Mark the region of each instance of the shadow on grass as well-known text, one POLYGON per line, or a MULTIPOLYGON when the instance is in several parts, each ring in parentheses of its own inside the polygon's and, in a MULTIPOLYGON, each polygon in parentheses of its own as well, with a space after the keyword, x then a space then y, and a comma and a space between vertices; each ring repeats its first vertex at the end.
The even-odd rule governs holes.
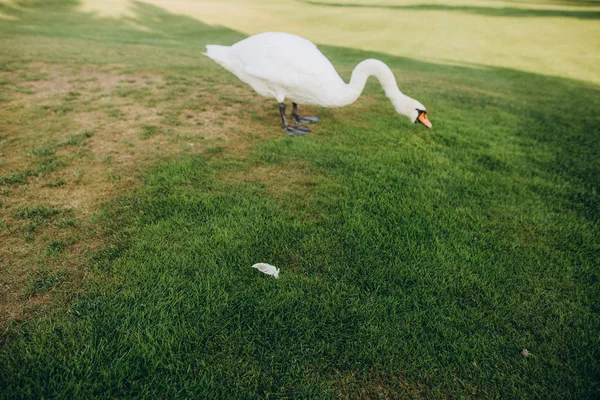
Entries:
POLYGON ((511 7, 489 7, 458 5, 432 4, 396 5, 380 5, 353 3, 333 3, 299 0, 304 3, 316 6, 338 7, 349 8, 365 8, 397 10, 438 11, 471 13, 484 16, 501 17, 560 17, 584 19, 600 19, 600 11, 561 10, 549 9, 534 9, 511 7))
POLYGON ((101 17, 91 12, 82 12, 77 10, 80 2, 76 0, 63 1, 55 0, 47 2, 35 0, 17 0, 12 3, 0 3, 0 11, 11 19, 2 20, 0 32, 78 39, 95 40, 105 42, 129 44, 147 44, 180 48, 198 48, 203 50, 203 45, 207 43, 229 43, 242 39, 244 35, 224 27, 205 24, 193 18, 182 15, 171 14, 156 6, 141 2, 131 2, 129 11, 136 17, 101 17))
MULTIPOLYGON (((600 207, 598 86, 507 69, 448 66, 350 49, 322 47, 345 78, 362 58, 378 57, 396 71, 401 88, 427 105, 435 127, 430 133, 397 118, 376 84, 366 89, 383 106, 364 109, 360 116, 344 110, 332 111, 314 135, 292 140, 281 133, 256 145, 246 160, 217 155, 177 159, 148 173, 145 188, 115 203, 116 213, 131 213, 119 228, 129 236, 98 259, 111 278, 77 297, 67 311, 51 321, 33 321, 7 333, 0 352, 0 386, 16 397, 23 393, 33 397, 166 397, 219 398, 285 395, 290 396, 363 393, 364 397, 510 397, 592 397, 597 393, 598 319, 597 227, 600 207), (266 195, 263 183, 222 181, 221 173, 261 167, 284 170, 293 166, 299 160, 327 184, 302 187, 290 197, 302 214, 266 195), (269 261, 283 269, 278 282, 248 271, 255 261, 269 261), (533 355, 526 359, 519 354, 526 344, 533 355)), ((231 44, 244 36, 240 33, 169 13, 153 5, 133 3, 133 19, 102 18, 76 11, 75 3, 22 1, 23 9, 2 5, 0 11, 17 19, 2 22, 4 33, 90 40, 90 45, 143 44, 157 47, 146 57, 167 56, 173 48, 188 51, 191 59, 201 54, 205 43, 231 44), (45 4, 42 12, 32 5, 45 4)))

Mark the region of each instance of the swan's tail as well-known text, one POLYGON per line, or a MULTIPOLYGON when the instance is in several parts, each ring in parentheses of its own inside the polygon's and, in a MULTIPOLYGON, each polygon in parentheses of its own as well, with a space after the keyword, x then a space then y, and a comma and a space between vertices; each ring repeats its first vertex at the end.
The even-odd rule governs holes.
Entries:
POLYGON ((207 56, 225 68, 229 70, 233 67, 233 61, 231 53, 231 46, 211 45, 206 45, 207 51, 203 54, 207 56))

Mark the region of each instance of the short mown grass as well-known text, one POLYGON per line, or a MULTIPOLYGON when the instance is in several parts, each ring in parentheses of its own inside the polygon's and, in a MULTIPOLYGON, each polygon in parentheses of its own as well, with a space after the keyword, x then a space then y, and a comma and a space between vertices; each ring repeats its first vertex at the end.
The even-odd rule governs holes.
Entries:
MULTIPOLYGON (((198 56, 204 42, 232 43, 243 35, 135 2, 136 20, 152 30, 135 30, 111 20, 81 14, 66 0, 41 11, 0 8, 28 21, 35 29, 10 21, 2 28, 41 58, 67 67, 76 51, 82 64, 118 63, 138 74, 162 74, 166 88, 155 82, 146 93, 164 106, 148 119, 123 118, 136 100, 121 88, 110 93, 111 108, 99 103, 95 109, 111 122, 92 132, 68 125, 45 142, 23 142, 23 169, 0 173, 1 194, 12 202, 0 215, 11 223, 0 231, 11 240, 26 234, 37 244, 47 228, 80 235, 47 237, 33 261, 48 263, 25 279, 22 297, 57 295, 60 302, 43 313, 9 323, 0 338, 0 397, 114 398, 127 397, 252 398, 256 397, 379 398, 595 398, 600 395, 600 351, 599 212, 600 89, 594 84, 499 68, 473 68, 435 64, 348 49, 322 47, 345 79, 358 61, 370 57, 380 58, 398 73, 402 89, 426 104, 435 129, 429 131, 396 116, 377 84, 369 83, 364 99, 342 110, 313 110, 323 118, 311 136, 287 138, 278 127, 276 106, 256 96, 239 108, 220 108, 218 101, 235 103, 239 84, 226 72, 198 56), (145 167, 135 185, 124 186, 88 219, 80 205, 37 204, 26 193, 36 184, 52 194, 81 186, 99 192, 130 178, 126 157, 93 156, 69 157, 64 151, 96 151, 125 132, 132 132, 119 143, 132 158, 140 146, 154 143, 164 153, 173 144, 172 156, 152 161, 136 156, 145 167), (60 265, 88 237, 96 238, 99 231, 103 242, 76 266, 88 277, 77 288, 60 265), (59 176, 61 169, 38 175, 36 164, 54 157, 69 159, 81 173, 77 183, 59 176), (29 40, 31 34, 50 35, 48 43, 61 46, 64 53, 48 52, 29 40), (258 261, 282 268, 278 281, 249 267, 258 261), (102 178, 101 189, 85 180, 96 171, 102 178), (194 93, 192 81, 206 89, 203 97, 194 93), (201 122, 186 117, 198 113, 206 116, 201 122), (97 170, 80 160, 96 160, 97 170), (226 133, 207 140, 212 130, 226 133)), ((86 111, 81 94, 67 100, 72 110, 64 114, 51 112, 57 126, 86 111)), ((16 58, 26 56, 2 38, 16 58)), ((10 141, 21 136, 7 123, 10 141)), ((30 266, 25 260, 7 260, 14 265, 30 266)))

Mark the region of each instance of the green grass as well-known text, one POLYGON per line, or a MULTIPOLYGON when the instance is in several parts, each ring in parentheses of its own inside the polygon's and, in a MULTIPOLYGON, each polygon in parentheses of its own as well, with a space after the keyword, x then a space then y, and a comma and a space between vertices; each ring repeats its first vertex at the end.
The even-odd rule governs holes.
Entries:
POLYGON ((53 274, 47 271, 43 270, 36 271, 34 279, 30 283, 28 289, 28 295, 33 295, 49 291, 53 288, 59 283, 62 278, 60 274, 53 274))
MULTIPOLYGON (((600 88, 593 83, 539 75, 512 69, 443 65, 343 48, 321 47, 346 79, 356 62, 369 57, 381 58, 401 77, 402 88, 426 105, 435 129, 429 131, 398 117, 376 83, 368 83, 366 98, 343 110, 317 110, 322 118, 313 135, 290 139, 279 130, 276 107, 247 111, 247 119, 259 120, 263 133, 240 124, 227 140, 209 142, 202 152, 179 156, 144 173, 143 184, 106 205, 97 221, 107 229, 105 246, 83 268, 91 277, 83 290, 47 315, 13 324, 0 337, 0 397, 114 398, 127 397, 252 398, 256 397, 451 398, 597 398, 600 394, 600 287, 599 276, 600 162, 600 88), (282 268, 279 280, 266 277, 249 266, 264 261, 282 268), (247 144, 245 152, 230 143, 237 140, 247 144)), ((134 3, 135 20, 154 31, 138 31, 110 19, 94 18, 58 0, 51 8, 21 16, 34 28, 25 28, 22 21, 3 21, 2 29, 11 40, 29 42, 31 56, 69 65, 75 53, 81 63, 120 63, 135 71, 164 71, 168 84, 185 84, 184 77, 204 82, 205 76, 219 88, 238 83, 226 72, 198 57, 204 42, 232 43, 243 35, 140 3, 134 3), (26 40, 38 34, 65 53, 49 52, 26 40)), ((62 282, 60 274, 40 269, 30 280, 30 295, 52 291, 62 282)), ((59 217, 59 208, 24 208, 15 216, 32 224, 59 217)), ((60 259, 70 242, 57 238, 50 241, 45 253, 60 259)), ((174 104, 164 110, 164 124, 178 128, 180 108, 174 104)), ((0 184, 25 183, 28 175, 1 175, 0 184)), ((142 125, 141 135, 150 141, 156 126, 142 125)), ((59 221, 65 230, 77 222, 72 218, 59 221)), ((3 38, 13 55, 25 57, 3 38)), ((85 143, 86 137, 78 136, 74 147, 85 143)), ((31 147, 47 158, 45 147, 31 147)), ((197 107, 216 108, 211 102, 197 107)))
POLYGON ((23 219, 48 219, 60 213, 60 211, 53 207, 35 207, 33 208, 26 208, 19 212, 19 217, 23 219))
POLYGON ((61 179, 58 180, 49 182, 40 186, 45 187, 49 187, 53 188, 54 187, 58 187, 66 185, 66 181, 65 181, 61 179))
POLYGON ((152 137, 159 133, 159 129, 157 126, 153 125, 143 125, 142 128, 142 132, 141 136, 144 140, 145 139, 152 137))
MULTIPOLYGON (((317 43, 371 51, 443 64, 450 63, 469 66, 492 66, 600 83, 600 53, 589 50, 599 46, 600 28, 600 2, 583 0, 364 0, 357 1, 347 0, 286 1, 278 0, 221 0, 218 5, 208 5, 205 0, 190 0, 185 3, 177 2, 165 2, 160 5, 170 12, 189 15, 216 26, 224 26, 248 34, 270 31, 286 31, 304 36, 317 43), (205 4, 194 7, 193 3, 205 4)), ((105 7, 110 8, 110 0, 106 0, 105 7)))
POLYGON ((74 134, 69 134, 65 140, 58 145, 61 146, 81 146, 85 144, 87 139, 93 136, 94 134, 93 132, 89 131, 85 131, 85 132, 74 134))
POLYGON ((57 105, 53 106, 44 106, 43 108, 51 113, 54 113, 61 116, 73 111, 73 108, 69 106, 63 105, 57 105))
POLYGON ((41 157, 50 156, 54 155, 56 150, 52 147, 47 145, 43 145, 41 146, 36 148, 31 151, 31 154, 37 157, 41 157))
POLYGON ((33 172, 27 170, 19 172, 11 173, 3 175, 0 175, 0 185, 6 185, 11 184, 9 185, 21 184, 26 183, 28 178, 33 172))

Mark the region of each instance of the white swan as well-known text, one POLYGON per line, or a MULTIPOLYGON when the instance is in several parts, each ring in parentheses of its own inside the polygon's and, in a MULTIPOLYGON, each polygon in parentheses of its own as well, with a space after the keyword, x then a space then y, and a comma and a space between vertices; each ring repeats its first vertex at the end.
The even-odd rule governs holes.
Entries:
POLYGON ((383 62, 373 59, 364 60, 354 68, 349 85, 344 82, 328 59, 318 50, 315 44, 301 37, 286 33, 267 32, 251 36, 230 46, 208 45, 206 55, 231 72, 262 96, 275 98, 279 104, 282 128, 291 135, 301 135, 311 132, 306 126, 289 126, 285 114, 285 99, 293 100, 292 117, 297 124, 317 123, 319 117, 302 117, 298 114, 297 103, 330 107, 340 107, 353 103, 361 94, 369 76, 375 76, 381 84, 386 94, 399 114, 406 116, 414 123, 419 122, 429 128, 433 127, 427 116, 425 107, 418 101, 399 92, 393 72, 383 62))

